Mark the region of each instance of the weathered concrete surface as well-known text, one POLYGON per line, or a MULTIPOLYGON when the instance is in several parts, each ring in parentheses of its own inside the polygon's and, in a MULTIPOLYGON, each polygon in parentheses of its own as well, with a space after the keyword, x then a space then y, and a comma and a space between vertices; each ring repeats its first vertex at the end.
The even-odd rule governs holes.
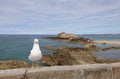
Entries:
POLYGON ((21 69, 14 69, 4 70, 0 70, 0 79, 120 79, 120 63, 113 63, 111 64, 90 64, 82 65, 66 66, 57 66, 47 67, 43 67, 39 69, 23 69, 25 68, 21 69))

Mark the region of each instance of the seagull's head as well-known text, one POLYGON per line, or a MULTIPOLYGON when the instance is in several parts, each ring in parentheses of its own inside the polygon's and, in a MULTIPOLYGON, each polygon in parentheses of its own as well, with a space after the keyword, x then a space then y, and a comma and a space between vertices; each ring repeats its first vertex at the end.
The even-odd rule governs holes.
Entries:
POLYGON ((34 39, 34 44, 39 44, 38 39, 34 39))

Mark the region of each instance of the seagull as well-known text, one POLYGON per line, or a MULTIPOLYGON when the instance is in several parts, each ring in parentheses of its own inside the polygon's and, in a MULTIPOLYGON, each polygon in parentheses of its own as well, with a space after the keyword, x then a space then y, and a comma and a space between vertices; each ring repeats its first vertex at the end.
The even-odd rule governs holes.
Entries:
POLYGON ((38 62, 37 61, 41 60, 42 56, 41 49, 40 51, 39 43, 38 39, 34 39, 34 44, 32 50, 31 49, 30 54, 28 58, 28 59, 32 61, 32 68, 34 68, 34 64, 33 66, 34 62, 38 62))

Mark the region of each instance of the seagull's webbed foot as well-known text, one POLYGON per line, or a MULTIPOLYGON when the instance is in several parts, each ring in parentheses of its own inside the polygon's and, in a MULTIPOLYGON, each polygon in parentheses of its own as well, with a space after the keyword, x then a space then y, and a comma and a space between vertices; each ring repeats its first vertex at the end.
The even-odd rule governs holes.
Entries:
POLYGON ((33 61, 32 60, 32 64, 31 68, 35 68, 35 65, 33 61))
POLYGON ((40 69, 40 66, 38 62, 36 61, 35 67, 36 69, 40 69))
POLYGON ((39 69, 40 69, 40 67, 38 63, 36 61, 35 64, 32 62, 32 67, 30 68, 39 69))
POLYGON ((40 69, 40 67, 37 63, 35 66, 36 69, 40 69))

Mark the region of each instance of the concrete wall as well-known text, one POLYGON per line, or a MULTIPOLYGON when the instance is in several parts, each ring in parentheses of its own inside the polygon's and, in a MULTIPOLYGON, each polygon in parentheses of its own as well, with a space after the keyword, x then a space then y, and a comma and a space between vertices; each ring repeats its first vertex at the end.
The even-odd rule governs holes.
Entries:
POLYGON ((110 64, 92 64, 82 65, 66 66, 59 66, 47 67, 43 67, 39 69, 14 69, 4 70, 0 70, 0 79, 120 79, 120 63, 114 63, 110 64))

